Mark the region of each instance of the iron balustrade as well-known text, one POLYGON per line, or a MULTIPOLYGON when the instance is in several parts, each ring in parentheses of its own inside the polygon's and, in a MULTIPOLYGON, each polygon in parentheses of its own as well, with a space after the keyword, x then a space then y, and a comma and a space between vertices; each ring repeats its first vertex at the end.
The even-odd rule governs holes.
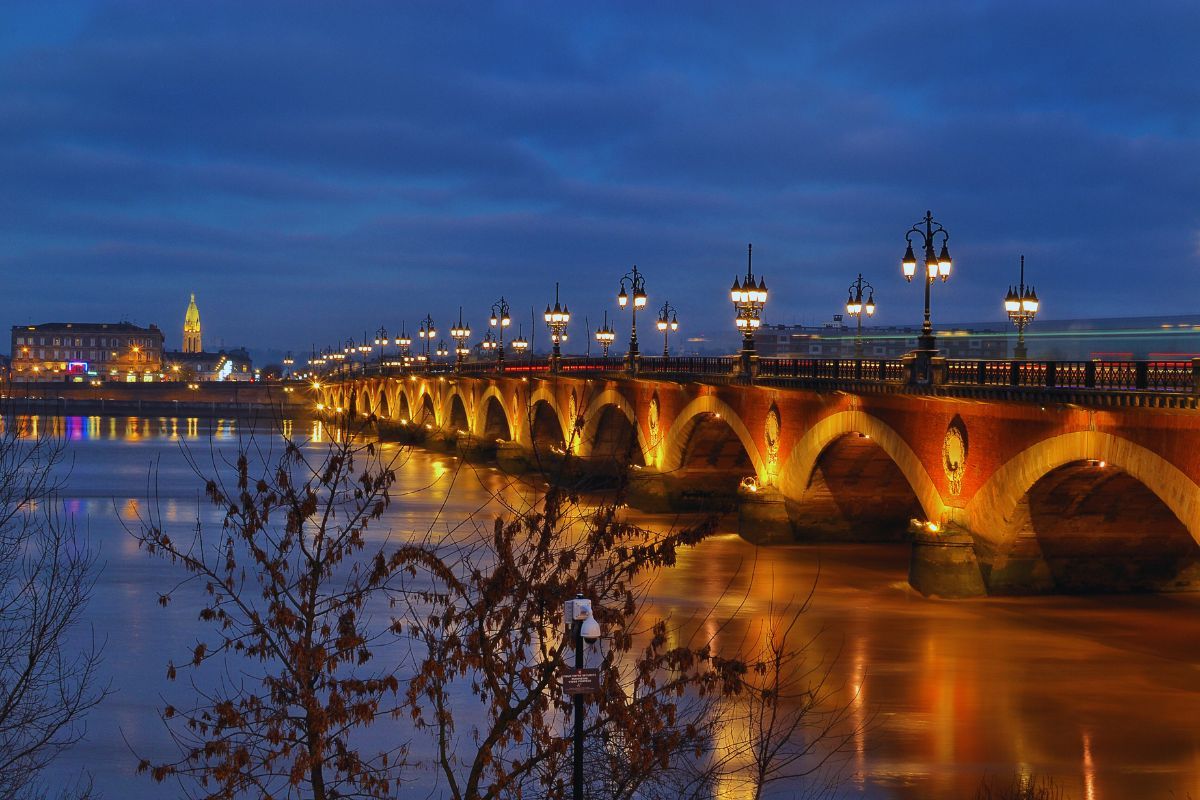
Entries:
MULTIPOLYGON (((1152 361, 941 359, 941 372, 933 386, 1011 389, 1035 391, 1058 390, 1066 391, 1083 390, 1114 393, 1200 394, 1200 359, 1152 361)), ((823 387, 840 384, 903 384, 911 380, 911 360, 901 359, 758 358, 757 377, 778 383, 817 384, 823 387)), ((728 378, 739 371, 738 357, 649 356, 640 358, 639 373, 647 375, 706 378, 728 378)), ((410 364, 385 363, 365 366, 362 376, 393 376, 417 373, 488 376, 497 374, 497 364, 492 361, 470 361, 459 364, 410 364)), ((626 374, 629 363, 622 357, 571 357, 560 360, 560 372, 574 374, 626 374)), ((538 374, 550 372, 550 358, 530 357, 506 362, 505 373, 538 374)))

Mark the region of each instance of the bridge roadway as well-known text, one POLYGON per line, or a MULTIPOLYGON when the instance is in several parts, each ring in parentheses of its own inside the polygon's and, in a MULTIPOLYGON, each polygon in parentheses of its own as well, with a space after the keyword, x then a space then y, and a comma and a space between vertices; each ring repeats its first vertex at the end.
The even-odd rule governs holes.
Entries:
POLYGON ((641 358, 634 373, 621 359, 523 360, 498 372, 493 364, 470 363, 408 374, 380 369, 326 381, 312 391, 322 412, 374 415, 381 427, 451 443, 466 453, 492 454, 507 468, 558 469, 568 453, 576 475, 603 478, 631 466, 629 503, 652 510, 695 508, 737 502, 743 536, 761 543, 911 539, 914 543, 911 582, 925 593, 943 596, 1080 591, 1173 591, 1200 587, 1200 362, 957 361, 934 358, 922 382, 913 360, 762 359, 745 367, 739 359, 641 358))

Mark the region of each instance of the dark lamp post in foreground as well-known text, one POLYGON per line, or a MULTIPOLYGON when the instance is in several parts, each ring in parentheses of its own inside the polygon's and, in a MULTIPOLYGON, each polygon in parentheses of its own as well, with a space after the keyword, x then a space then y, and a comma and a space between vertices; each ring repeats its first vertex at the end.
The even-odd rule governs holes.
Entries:
POLYGON ((931 211, 927 211, 925 218, 913 226, 906 234, 907 247, 902 262, 902 269, 906 281, 911 282, 917 274, 917 260, 913 247, 914 236, 918 237, 918 242, 923 251, 923 260, 925 265, 924 286, 924 315, 921 335, 919 339, 918 349, 923 352, 926 358, 936 352, 935 337, 932 328, 930 306, 930 287, 939 276, 943 283, 948 280, 953 265, 948 249, 948 232, 933 219, 931 211), (935 256, 936 239, 941 236, 941 253, 935 256))
POLYGON ((742 347, 741 351, 742 373, 745 377, 753 377, 756 358, 755 333, 761 324, 761 316, 768 298, 768 293, 765 281, 761 275, 756 284, 752 269, 752 244, 748 244, 747 270, 745 278, 740 282, 736 277, 730 290, 730 296, 736 312, 735 325, 742 334, 742 347))
POLYGON ((874 315, 876 308, 873 293, 873 286, 865 280, 859 272, 856 282, 850 285, 845 309, 847 314, 857 318, 857 323, 854 353, 855 359, 863 359, 862 319, 864 314, 869 317, 874 315), (863 298, 864 289, 868 294, 865 304, 863 298))
MULTIPOLYGON (((572 636, 575 657, 574 664, 576 673, 582 673, 584 666, 584 646, 595 642, 601 637, 602 631, 593 614, 591 601, 578 594, 575 599, 566 602, 564 617, 568 634, 572 636)), ((573 696, 573 800, 584 800, 583 786, 584 704, 584 694, 576 692, 573 696)))
POLYGON ((677 318, 677 310, 668 302, 665 301, 659 312, 659 317, 656 323, 658 330, 664 334, 664 349, 663 354, 664 358, 669 358, 669 334, 678 330, 679 324, 677 318))
POLYGON ((1033 287, 1026 287, 1024 283, 1024 255, 1020 259, 1020 279, 1017 287, 1010 286, 1004 302, 1006 312, 1010 319, 1018 329, 1018 341, 1014 351, 1014 358, 1022 360, 1027 359, 1027 352, 1024 335, 1025 329, 1033 320, 1038 312, 1040 303, 1033 287))

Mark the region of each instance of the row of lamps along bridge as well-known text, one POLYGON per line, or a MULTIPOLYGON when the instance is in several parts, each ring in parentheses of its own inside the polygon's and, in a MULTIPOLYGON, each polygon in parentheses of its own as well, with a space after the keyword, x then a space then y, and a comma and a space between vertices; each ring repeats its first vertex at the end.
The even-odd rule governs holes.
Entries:
MULTIPOLYGON (((913 245, 922 250, 925 266, 923 323, 916 354, 927 358, 936 352, 930 306, 931 287, 938 281, 948 281, 953 265, 948 246, 949 233, 929 213, 906 232, 906 249, 900 265, 905 279, 911 283, 917 275, 918 259, 913 245)), ((443 339, 434 345, 438 330, 428 314, 418 325, 419 353, 411 354, 412 341, 402 323, 401 334, 393 339, 383 325, 377 330, 372 344, 365 333, 360 344, 349 338, 341 348, 327 348, 308 361, 313 372, 350 363, 356 352, 366 358, 375 347, 379 348, 379 360, 383 364, 384 350, 390 343, 398 346, 403 364, 428 363, 433 356, 446 357, 450 352, 443 339)), ((746 275, 742 278, 735 277, 729 293, 735 310, 735 326, 742 334, 742 356, 745 361, 755 356, 754 336, 760 325, 769 293, 763 276, 755 278, 752 267, 752 245, 748 245, 746 275)), ((1039 302, 1035 289, 1024 282, 1024 256, 1020 256, 1020 283, 1010 287, 1004 301, 1005 311, 1019 332, 1014 354, 1018 360, 1028 357, 1023 333, 1039 311, 1039 302)), ((639 356, 637 313, 648 305, 644 276, 636 265, 619 281, 618 308, 631 310, 631 330, 627 357, 633 365, 639 356)), ((862 317, 872 317, 876 311, 875 288, 859 274, 849 287, 845 308, 847 315, 856 318, 855 359, 863 358, 862 317)), ((484 353, 493 354, 498 367, 503 368, 505 353, 505 331, 512 325, 511 307, 503 296, 490 307, 489 327, 479 345, 484 353)), ((568 340, 567 327, 572 317, 568 307, 561 303, 556 282, 554 305, 547 305, 543 317, 552 339, 552 364, 561 359, 561 344, 568 340)), ((669 335, 679 330, 677 310, 668 300, 659 309, 655 327, 664 335, 663 356, 670 356, 669 335)), ((460 306, 458 323, 449 328, 457 364, 461 364, 469 354, 470 325, 464 322, 460 306)), ((605 358, 617 338, 605 312, 603 324, 594 333, 595 341, 602 347, 605 358)), ((518 335, 507 344, 519 356, 531 346, 519 327, 518 335)))

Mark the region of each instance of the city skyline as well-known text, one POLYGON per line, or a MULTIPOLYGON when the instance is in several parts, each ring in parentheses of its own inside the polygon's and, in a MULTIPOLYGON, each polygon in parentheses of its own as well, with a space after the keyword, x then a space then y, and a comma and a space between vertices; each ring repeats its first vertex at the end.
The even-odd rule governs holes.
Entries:
POLYGON ((952 234, 956 274, 933 290, 934 323, 1004 320, 1002 301, 1023 253, 1047 320, 1187 313, 1200 259, 1196 70, 1188 44, 1200 31, 1200 12, 1186 4, 1160 3, 1144 8, 994 4, 954 7, 872 4, 855 13, 779 5, 752 15, 686 6, 572 10, 543 6, 369 6, 354 14, 323 6, 79 3, 21 8, 0 38, 0 89, 8 110, 1 132, 8 189, 0 218, 0 258, 10 274, 9 325, 64 319, 153 322, 173 332, 179 299, 192 290, 205 300, 206 326, 228 341, 294 351, 430 314, 447 329, 461 304, 478 337, 487 308, 502 294, 522 311, 551 303, 556 279, 572 312, 571 345, 608 310, 617 331, 628 324, 615 302, 618 278, 635 262, 645 271, 652 308, 667 299, 680 310, 681 334, 733 328, 726 287, 744 269, 745 243, 755 244, 755 269, 772 288, 765 323, 815 322, 839 313, 848 283, 861 271, 878 289, 878 325, 920 322, 920 290, 903 282, 899 265, 905 231, 929 208, 952 234), (923 18, 932 23, 927 38, 903 36, 923 18))

